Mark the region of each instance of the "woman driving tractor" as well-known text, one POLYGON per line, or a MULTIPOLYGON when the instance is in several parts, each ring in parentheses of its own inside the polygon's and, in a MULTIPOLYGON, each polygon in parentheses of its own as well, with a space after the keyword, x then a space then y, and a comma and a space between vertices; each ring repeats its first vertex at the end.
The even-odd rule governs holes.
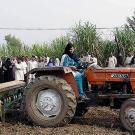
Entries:
POLYGON ((74 52, 74 48, 72 43, 68 43, 66 47, 65 48, 63 55, 61 59, 61 61, 60 65, 63 66, 67 66, 71 68, 72 69, 73 77, 74 75, 76 82, 77 80, 77 84, 79 93, 79 98, 80 100, 85 99, 85 97, 83 91, 83 82, 84 76, 83 71, 82 73, 80 69, 80 71, 76 68, 81 65, 80 61, 75 57, 74 52))

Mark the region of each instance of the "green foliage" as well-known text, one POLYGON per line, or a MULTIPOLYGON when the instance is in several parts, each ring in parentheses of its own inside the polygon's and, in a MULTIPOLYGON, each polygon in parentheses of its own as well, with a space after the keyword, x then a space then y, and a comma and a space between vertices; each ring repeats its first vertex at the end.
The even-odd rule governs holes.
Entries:
POLYGON ((114 31, 115 37, 115 39, 117 47, 117 55, 120 51, 122 54, 124 59, 125 57, 128 52, 135 51, 135 34, 129 27, 125 27, 118 30, 117 28, 115 32, 114 31))
POLYGON ((27 56, 31 57, 32 55, 41 56, 45 56, 43 55, 48 54, 48 56, 56 58, 56 57, 61 58, 62 54, 64 51, 64 49, 67 43, 69 38, 65 36, 66 37, 61 37, 54 40, 52 42, 50 45, 43 43, 45 44, 34 44, 30 46, 26 45, 22 45, 21 47, 21 51, 18 47, 11 45, 1 45, 0 48, 0 57, 8 57, 23 56, 27 56))
POLYGON ((8 53, 7 46, 3 44, 4 45, 0 45, 0 57, 6 57, 8 53))
POLYGON ((86 22, 86 24, 85 22, 83 26, 81 23, 80 23, 73 28, 73 32, 76 36, 75 44, 77 45, 76 47, 76 51, 79 53, 86 52, 90 52, 90 53, 94 51, 95 49, 95 45, 97 38, 96 27, 88 22, 86 22))
POLYGON ((14 36, 12 36, 9 34, 10 35, 6 35, 5 38, 6 41, 8 46, 12 48, 12 47, 15 48, 21 49, 22 44, 21 41, 14 36))
POLYGON ((30 52, 31 50, 31 55, 42 56, 44 56, 49 50, 49 48, 47 44, 39 45, 40 44, 35 44, 34 45, 33 44, 31 48, 30 52))
POLYGON ((31 56, 31 51, 30 50, 31 48, 27 45, 23 45, 21 50, 19 54, 17 55, 22 56, 31 56))
POLYGON ((101 51, 102 49, 102 54, 101 52, 102 56, 100 60, 101 62, 101 64, 99 65, 106 66, 107 66, 107 61, 111 53, 112 52, 115 56, 116 52, 116 49, 117 51, 116 46, 116 45, 113 41, 105 40, 106 41, 101 41, 102 47, 101 51))
POLYGON ((50 46, 50 49, 49 56, 53 56, 55 59, 56 57, 61 58, 62 55, 64 51, 65 47, 68 42, 68 37, 60 37, 62 38, 57 38, 54 40, 52 42, 50 46))
POLYGON ((95 58, 96 56, 98 60, 98 62, 102 67, 104 64, 104 56, 103 51, 104 53, 104 48, 103 43, 98 34, 96 31, 96 29, 95 25, 93 25, 88 22, 84 23, 83 25, 80 23, 73 28, 73 32, 76 36, 75 44, 76 46, 76 54, 77 52, 79 56, 80 54, 84 53, 89 52, 89 54, 94 54, 95 58))
POLYGON ((128 25, 126 26, 129 26, 135 33, 135 10, 132 17, 128 17, 127 19, 128 25))

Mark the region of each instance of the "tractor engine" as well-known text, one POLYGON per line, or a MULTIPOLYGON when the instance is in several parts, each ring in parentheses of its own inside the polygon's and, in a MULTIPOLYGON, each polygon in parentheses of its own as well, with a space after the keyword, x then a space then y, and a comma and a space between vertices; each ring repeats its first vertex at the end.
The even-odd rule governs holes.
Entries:
POLYGON ((131 75, 131 69, 127 68, 108 68, 94 67, 90 67, 86 70, 85 74, 89 83, 91 86, 91 90, 95 93, 118 94, 129 94, 133 93, 134 85, 134 76, 135 72, 134 71, 131 75))
POLYGON ((92 93, 99 94, 131 94, 132 92, 130 83, 117 82, 113 83, 115 82, 107 82, 107 83, 100 85, 96 84, 92 84, 91 87, 91 89, 92 93))

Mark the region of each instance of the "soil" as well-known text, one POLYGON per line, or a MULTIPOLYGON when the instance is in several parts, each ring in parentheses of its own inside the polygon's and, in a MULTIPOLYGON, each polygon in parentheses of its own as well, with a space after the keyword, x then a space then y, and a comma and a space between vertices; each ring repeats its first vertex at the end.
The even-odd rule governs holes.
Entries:
POLYGON ((19 116, 21 116, 19 112, 13 112, 9 114, 6 115, 6 119, 5 122, 1 122, 0 125, 0 135, 128 135, 133 134, 123 129, 123 128, 120 122, 119 117, 119 110, 113 110, 107 107, 90 107, 87 113, 82 117, 76 117, 67 125, 63 127, 51 128, 43 128, 35 126, 25 120, 24 120, 19 116))

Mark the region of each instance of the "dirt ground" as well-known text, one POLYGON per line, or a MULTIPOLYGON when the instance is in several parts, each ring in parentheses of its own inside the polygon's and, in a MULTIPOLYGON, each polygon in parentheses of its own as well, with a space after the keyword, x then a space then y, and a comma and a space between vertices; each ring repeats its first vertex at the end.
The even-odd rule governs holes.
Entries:
POLYGON ((19 114, 14 113, 11 118, 11 113, 10 116, 6 116, 6 122, 4 123, 0 123, 0 135, 128 135, 132 134, 128 132, 122 128, 119 118, 119 110, 111 110, 110 108, 104 107, 91 107, 88 112, 83 116, 85 117, 76 117, 67 125, 63 127, 51 128, 43 128, 31 125, 26 121, 22 120, 19 116, 19 114))

